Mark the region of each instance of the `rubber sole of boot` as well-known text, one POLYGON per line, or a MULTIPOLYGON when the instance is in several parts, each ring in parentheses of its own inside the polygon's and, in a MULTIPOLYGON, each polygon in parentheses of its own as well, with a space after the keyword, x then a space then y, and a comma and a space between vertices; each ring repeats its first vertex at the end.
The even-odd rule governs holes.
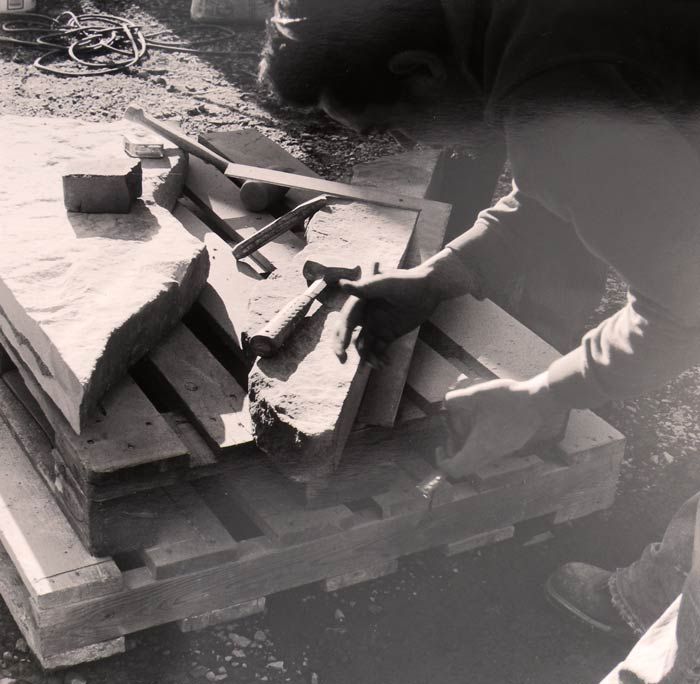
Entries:
POLYGON ((567 616, 572 617, 581 623, 596 631, 603 633, 618 640, 627 641, 632 641, 636 639, 632 629, 624 625, 612 625, 599 621, 582 611, 554 589, 552 585, 551 578, 548 578, 544 587, 546 598, 551 605, 561 611, 564 611, 567 616))

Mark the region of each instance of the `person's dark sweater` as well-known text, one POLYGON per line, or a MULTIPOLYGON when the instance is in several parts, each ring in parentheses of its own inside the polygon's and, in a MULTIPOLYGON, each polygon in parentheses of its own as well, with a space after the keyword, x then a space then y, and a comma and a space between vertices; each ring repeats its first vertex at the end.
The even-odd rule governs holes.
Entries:
POLYGON ((471 267, 487 275, 495 243, 517 271, 518 254, 508 250, 508 233, 527 224, 525 205, 534 200, 568 224, 591 252, 615 268, 631 287, 628 305, 583 338, 582 345, 553 364, 548 371, 550 387, 572 406, 591 407, 610 399, 635 395, 658 386, 700 360, 700 113, 696 108, 700 83, 697 55, 700 32, 700 4, 682 0, 635 1, 557 0, 470 3, 442 0, 465 76, 482 90, 487 115, 504 129, 517 192, 496 208, 482 212, 474 227, 449 245, 471 267))

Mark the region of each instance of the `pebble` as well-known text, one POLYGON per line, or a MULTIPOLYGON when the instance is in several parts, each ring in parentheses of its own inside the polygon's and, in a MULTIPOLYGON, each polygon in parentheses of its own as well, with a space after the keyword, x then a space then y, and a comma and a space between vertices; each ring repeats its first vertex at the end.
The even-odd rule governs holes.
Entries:
POLYGON ((267 667, 274 670, 279 671, 284 671, 285 667, 284 666, 284 661, 275 661, 267 664, 267 667))
POLYGON ((311 677, 310 684, 319 684, 319 678, 317 674, 318 673, 313 672, 311 675, 311 677))
POLYGON ((245 658, 246 654, 243 650, 239 649, 234 649, 231 654, 237 658, 245 658))
POLYGON ((211 682, 216 681, 216 675, 213 671, 208 671, 205 676, 206 680, 211 682))
POLYGON ((227 672, 225 667, 222 666, 218 668, 218 673, 221 674, 225 673, 227 672))
POLYGON ((195 667, 190 671, 190 676, 196 679, 200 678, 206 675, 209 669, 203 666, 199 665, 195 667))
POLYGON ((383 612, 383 610, 382 606, 375 604, 371 604, 368 609, 371 614, 377 615, 383 612))
POLYGON ((69 673, 63 681, 67 684, 87 684, 87 680, 84 676, 69 673))
POLYGON ((64 682, 66 684, 87 684, 87 680, 81 675, 68 673, 65 677, 64 682))
POLYGON ((15 645, 15 650, 20 651, 18 652, 24 653, 28 652, 28 647, 27 643, 25 639, 20 637, 16 642, 15 645))
POLYGON ((230 655, 228 655, 224 657, 224 660, 227 662, 231 662, 231 661, 233 657, 230 655))
POLYGON ((4 651, 2 655, 3 660, 12 660, 12 653, 8 651, 4 651))
POLYGON ((339 622, 343 622, 345 620, 345 616, 344 612, 340 609, 336 609, 334 616, 335 616, 335 620, 339 622))
POLYGON ((252 643, 250 639, 244 636, 235 633, 230 635, 230 640, 236 647, 241 648, 247 648, 252 643))
POLYGON ((0 678, 0 684, 18 684, 18 680, 17 680, 13 678, 0 678))
POLYGON ((254 635, 254 639, 259 642, 266 642, 268 639, 267 635, 261 630, 257 630, 254 635))

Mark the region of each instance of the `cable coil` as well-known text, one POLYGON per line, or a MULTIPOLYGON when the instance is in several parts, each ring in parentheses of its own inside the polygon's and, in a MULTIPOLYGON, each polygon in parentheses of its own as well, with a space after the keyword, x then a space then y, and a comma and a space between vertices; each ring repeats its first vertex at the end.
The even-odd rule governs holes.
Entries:
POLYGON ((0 12, 0 18, 12 16, 12 20, 4 21, 0 27, 7 34, 23 35, 28 37, 0 36, 0 43, 24 46, 47 51, 35 59, 34 66, 41 71, 62 76, 89 76, 109 74, 126 70, 138 64, 146 54, 149 48, 197 54, 234 54, 229 51, 204 49, 204 47, 223 40, 229 40, 235 37, 235 32, 223 26, 200 24, 198 30, 209 32, 214 31, 218 35, 188 42, 168 40, 166 35, 172 35, 172 31, 165 29, 144 33, 141 26, 125 18, 107 14, 76 14, 66 11, 54 17, 33 13, 26 13, 20 18, 0 12), (51 63, 63 58, 81 68, 60 68, 51 63))

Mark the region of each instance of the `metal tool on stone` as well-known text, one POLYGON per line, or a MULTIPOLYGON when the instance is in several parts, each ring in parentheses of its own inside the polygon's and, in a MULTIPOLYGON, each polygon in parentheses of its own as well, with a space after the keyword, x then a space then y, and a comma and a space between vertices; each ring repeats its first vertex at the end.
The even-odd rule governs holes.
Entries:
POLYGON ((312 260, 306 260, 303 269, 304 278, 312 284, 301 294, 297 296, 288 303, 256 334, 250 338, 249 345, 255 354, 262 357, 269 357, 274 355, 282 348, 289 337, 309 311, 313 303, 326 288, 335 284, 341 279, 356 280, 361 277, 361 269, 359 265, 351 268, 328 266, 312 260))
POLYGON ((299 205, 287 213, 271 222, 253 235, 234 246, 232 251, 235 258, 239 260, 248 256, 284 233, 298 225, 313 215, 328 204, 328 196, 322 195, 299 205))

